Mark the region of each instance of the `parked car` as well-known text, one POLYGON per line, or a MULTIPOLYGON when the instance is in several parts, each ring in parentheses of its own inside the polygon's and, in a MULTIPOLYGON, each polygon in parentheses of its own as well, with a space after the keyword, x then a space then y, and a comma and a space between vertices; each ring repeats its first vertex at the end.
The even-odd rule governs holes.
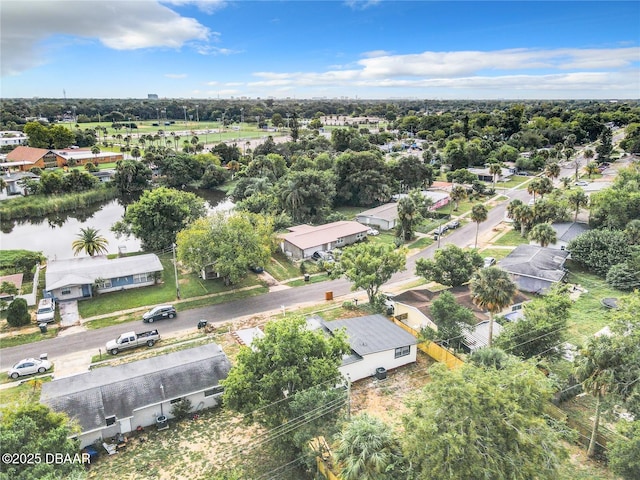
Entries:
POLYGON ((259 273, 257 274, 264 272, 264 268, 261 266, 249 266, 250 270, 255 273, 259 273))
POLYGON ((490 267, 496 264, 496 259, 493 257, 485 257, 484 260, 484 268, 490 267))
POLYGON ((455 220, 451 222, 446 226, 450 229, 456 229, 460 227, 460 222, 457 220, 455 220))
POLYGON ((317 251, 313 253, 312 258, 312 259, 316 261, 320 260, 327 261, 333 261, 334 257, 329 253, 324 251, 317 251))
POLYGON ((589 185, 589 182, 585 181, 579 181, 574 183, 576 184, 574 185, 584 187, 589 185))
POLYGON ((367 231, 367 235, 370 235, 375 236, 379 235, 379 231, 377 229, 371 228, 367 231))
POLYGON ((163 305, 155 307, 143 315, 143 323, 151 323, 157 320, 167 318, 172 319, 177 316, 177 312, 175 308, 171 305, 163 305))
POLYGON ((39 323, 47 323, 55 321, 55 300, 51 298, 45 298, 40 300, 38 304, 38 308, 36 312, 36 321, 39 323))
POLYGON ((119 354, 118 352, 129 348, 133 348, 144 345, 151 347, 158 341, 160 340, 160 335, 157 329, 138 333, 132 331, 121 334, 116 339, 108 341, 106 344, 106 350, 113 355, 119 354))
POLYGON ((41 359, 27 358, 29 359, 24 359, 15 364, 8 372, 8 376, 13 379, 17 379, 18 377, 38 373, 44 373, 52 367, 52 363, 46 359, 41 359))

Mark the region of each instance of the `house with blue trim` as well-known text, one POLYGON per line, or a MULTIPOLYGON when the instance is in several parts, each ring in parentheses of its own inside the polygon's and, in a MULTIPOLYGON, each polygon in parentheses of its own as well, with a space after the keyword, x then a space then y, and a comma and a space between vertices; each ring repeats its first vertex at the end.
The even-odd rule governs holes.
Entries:
POLYGON ((153 254, 139 255, 109 259, 105 256, 84 257, 49 261, 46 268, 45 281, 45 292, 59 301, 80 299, 92 297, 95 292, 104 293, 154 285, 160 277, 163 267, 157 255, 153 254))

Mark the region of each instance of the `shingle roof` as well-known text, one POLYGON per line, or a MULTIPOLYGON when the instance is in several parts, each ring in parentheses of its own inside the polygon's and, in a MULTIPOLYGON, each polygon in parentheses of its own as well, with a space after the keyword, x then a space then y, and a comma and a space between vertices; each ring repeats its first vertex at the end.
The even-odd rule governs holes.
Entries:
POLYGON ((318 226, 312 226, 304 225, 290 228, 291 232, 283 236, 283 239, 299 248, 303 250, 333 242, 340 238, 366 232, 369 227, 353 221, 340 221, 318 226))
POLYGON ((557 241, 567 242, 567 243, 583 233, 589 230, 589 226, 587 224, 574 222, 560 222, 551 224, 552 228, 556 231, 557 241))
POLYGON ((7 154, 7 160, 12 161, 26 161, 30 163, 35 163, 51 150, 31 147, 25 146, 19 146, 7 154))
POLYGON ((330 331, 333 332, 339 329, 344 328, 346 332, 351 349, 361 356, 389 350, 404 346, 417 344, 417 339, 412 335, 396 325, 380 314, 329 321, 323 321, 322 325, 330 331))
POLYGON ((540 279, 549 282, 557 282, 562 280, 565 276, 564 265, 569 252, 565 250, 560 250, 531 245, 521 244, 514 249, 507 257, 499 261, 498 265, 506 271, 512 274, 540 279))
POLYGON ((164 268, 156 254, 146 254, 110 259, 105 256, 84 257, 59 260, 50 260, 47 265, 45 278, 46 282, 46 290, 50 291, 59 288, 71 285, 93 284, 97 278, 107 279, 151 272, 160 271, 164 268))
POLYGON ((119 419, 130 417, 135 410, 217 386, 221 380, 225 379, 231 367, 230 362, 220 347, 214 343, 203 346, 171 353, 122 365, 100 368, 83 374, 57 379, 42 385, 41 401, 57 411, 62 411, 78 421, 83 432, 94 430, 106 426, 105 418, 114 415, 119 419))

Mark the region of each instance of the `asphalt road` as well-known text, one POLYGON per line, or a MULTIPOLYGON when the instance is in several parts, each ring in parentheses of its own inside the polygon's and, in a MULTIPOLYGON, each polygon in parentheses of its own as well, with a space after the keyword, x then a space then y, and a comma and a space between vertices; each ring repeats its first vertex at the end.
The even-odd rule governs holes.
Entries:
MULTIPOLYGON (((106 342, 126 331, 143 331, 156 327, 162 335, 170 335, 180 331, 195 329, 200 319, 205 319, 212 323, 221 323, 245 316, 278 310, 283 306, 287 309, 302 304, 323 302, 327 291, 333 292, 334 299, 351 293, 351 283, 344 279, 330 281, 282 290, 221 304, 180 312, 175 319, 158 321, 152 324, 145 324, 140 321, 93 330, 89 330, 32 343, 0 350, 0 370, 6 370, 23 358, 36 357, 45 352, 54 362, 56 357, 79 351, 102 348, 103 353, 106 342)), ((476 224, 472 222, 462 227, 449 232, 441 238, 440 247, 453 243, 462 247, 473 246, 476 232, 476 224)), ((410 257, 407 262, 407 269, 394 275, 387 284, 402 282, 415 277, 415 263, 418 258, 431 258, 438 247, 437 242, 429 247, 410 257)), ((489 211, 488 220, 480 224, 480 236, 485 235, 503 221, 508 201, 504 201, 489 211)), ((511 199, 517 198, 527 203, 529 196, 527 190, 510 190, 503 193, 511 199)), ((362 299, 366 298, 366 294, 362 293, 362 299)))

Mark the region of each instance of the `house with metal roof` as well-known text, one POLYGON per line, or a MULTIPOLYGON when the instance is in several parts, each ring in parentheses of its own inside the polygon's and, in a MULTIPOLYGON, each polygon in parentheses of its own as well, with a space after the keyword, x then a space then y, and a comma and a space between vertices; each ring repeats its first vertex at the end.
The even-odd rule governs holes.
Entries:
POLYGON ((7 162, 3 163, 2 167, 13 168, 22 171, 27 171, 36 167, 43 169, 48 168, 60 168, 70 165, 84 165, 88 163, 98 164, 105 163, 114 163, 124 158, 122 153, 108 152, 101 152, 94 155, 90 150, 84 149, 43 149, 20 145, 7 154, 7 162))
POLYGON ((217 406, 224 391, 219 382, 226 378, 231 367, 229 360, 221 347, 212 343, 197 347, 120 365, 100 368, 81 374, 58 379, 43 384, 40 401, 56 411, 65 413, 80 426, 80 448, 106 439, 133 431, 140 427, 156 425, 159 417, 172 418, 172 405, 183 399, 189 399, 194 411, 217 406))
POLYGON ((289 232, 281 237, 281 249, 285 255, 296 260, 302 260, 310 257, 317 251, 326 251, 352 244, 365 239, 367 236, 367 232, 370 227, 353 221, 339 221, 317 226, 305 225, 300 225, 288 228, 289 232))
POLYGON ((95 286, 98 293, 104 293, 152 285, 158 280, 163 268, 159 258, 154 254, 146 254, 109 259, 105 256, 84 257, 58 260, 49 260, 45 274, 45 291, 59 301, 88 298, 93 296, 95 286))
POLYGON ((497 266, 508 272, 520 291, 542 294, 556 283, 564 280, 567 273, 564 267, 565 261, 569 255, 568 251, 533 245, 520 244, 506 257, 498 262, 497 266))
POLYGON ((326 321, 318 317, 310 317, 315 320, 329 333, 344 329, 352 352, 343 358, 343 362, 339 369, 343 376, 353 381, 373 376, 379 368, 390 370, 415 362, 417 353, 417 339, 411 334, 401 328, 382 315, 378 314, 367 316, 326 321))
POLYGON ((376 227, 382 230, 390 230, 396 227, 398 219, 398 204, 394 202, 385 204, 379 206, 362 212, 355 217, 357 221, 362 224, 371 227, 376 227))

